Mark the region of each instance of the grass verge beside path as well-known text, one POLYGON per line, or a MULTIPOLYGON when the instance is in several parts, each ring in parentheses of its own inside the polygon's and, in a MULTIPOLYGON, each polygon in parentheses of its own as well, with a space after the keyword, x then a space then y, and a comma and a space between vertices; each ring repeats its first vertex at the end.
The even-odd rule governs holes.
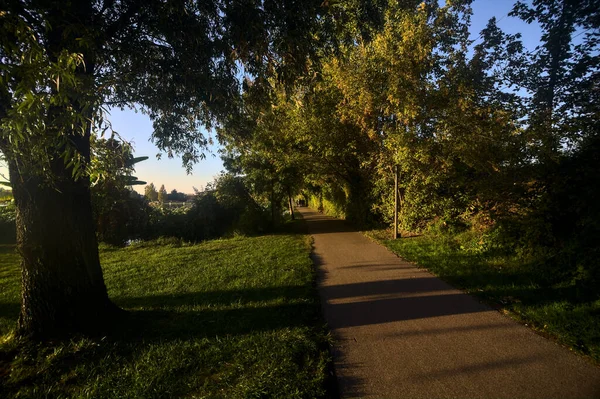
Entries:
POLYGON ((473 253, 461 247, 461 236, 453 237, 439 235, 414 237, 389 240, 389 234, 383 231, 370 231, 365 234, 384 245, 403 258, 427 269, 445 281, 481 298, 486 302, 534 329, 538 332, 550 337, 580 353, 590 356, 598 364, 600 360, 600 300, 581 301, 577 299, 575 286, 567 283, 550 286, 545 286, 542 279, 535 267, 525 264, 516 257, 488 252, 473 253))
POLYGON ((18 346, 10 336, 18 315, 19 291, 18 261, 12 247, 0 247, 0 397, 29 397, 156 398, 177 397, 200 398, 256 398, 261 397, 316 398, 325 396, 326 369, 329 359, 327 349, 328 337, 324 329, 314 285, 314 271, 309 257, 310 245, 308 236, 283 234, 259 237, 241 237, 212 241, 196 245, 187 245, 173 239, 144 243, 121 249, 101 247, 101 260, 110 297, 132 315, 114 336, 94 339, 82 338, 60 343, 18 346))

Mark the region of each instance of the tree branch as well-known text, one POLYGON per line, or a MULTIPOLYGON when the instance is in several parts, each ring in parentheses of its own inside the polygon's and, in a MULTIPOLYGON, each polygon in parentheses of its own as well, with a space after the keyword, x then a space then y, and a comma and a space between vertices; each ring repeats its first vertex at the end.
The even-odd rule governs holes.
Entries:
MULTIPOLYGON (((141 9, 143 2, 139 0, 133 0, 130 4, 126 11, 115 21, 106 28, 105 33, 105 40, 112 39, 115 34, 120 30, 128 25, 131 18, 141 9)), ((115 2, 114 1, 110 0, 106 3, 110 4, 115 2)), ((103 12, 106 10, 104 8, 103 12)))

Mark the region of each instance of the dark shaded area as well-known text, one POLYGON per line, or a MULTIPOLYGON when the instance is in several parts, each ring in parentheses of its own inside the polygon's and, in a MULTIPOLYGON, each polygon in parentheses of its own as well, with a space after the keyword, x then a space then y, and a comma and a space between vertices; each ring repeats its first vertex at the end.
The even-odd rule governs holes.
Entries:
POLYGON ((402 279, 366 282, 358 284, 347 284, 323 287, 322 291, 328 299, 351 297, 397 294, 417 293, 428 292, 433 292, 443 296, 443 292, 454 289, 440 280, 433 277, 427 278, 408 278, 402 279))
POLYGON ((488 330, 509 329, 519 328, 519 324, 496 323, 492 324, 470 325, 445 328, 432 328, 410 331, 404 331, 392 334, 393 337, 401 337, 407 339, 418 336, 429 335, 434 336, 438 335, 468 332, 480 332, 488 330))
POLYGON ((166 340, 193 339, 208 337, 246 334, 259 331, 264 331, 305 326, 317 316, 314 305, 307 303, 299 303, 282 305, 252 308, 248 307, 236 309, 177 312, 164 307, 151 310, 131 310, 129 316, 114 333, 112 337, 122 341, 154 340, 162 342, 166 340))
POLYGON ((429 372, 423 375, 415 375, 415 379, 424 379, 428 380, 435 379, 451 379, 454 377, 466 374, 473 374, 496 370, 508 369, 528 364, 535 364, 547 358, 543 356, 525 356, 527 357, 505 359, 492 362, 481 362, 454 369, 446 370, 435 372, 429 372))
POLYGON ((342 220, 321 214, 304 207, 302 212, 306 217, 310 217, 310 228, 307 227, 307 231, 310 231, 310 234, 314 235, 319 234, 324 234, 346 232, 356 232, 360 230, 351 224, 352 223, 342 220))
POLYGON ((310 291, 310 287, 300 286, 277 286, 279 287, 259 288, 252 288, 235 290, 219 291, 193 292, 185 293, 174 295, 156 295, 140 297, 116 297, 112 298, 116 303, 125 308, 133 308, 137 307, 152 308, 166 308, 178 306, 188 306, 241 305, 248 304, 255 301, 269 301, 277 299, 282 299, 286 301, 292 301, 309 297, 310 291))
MULTIPOLYGON (((143 310, 132 310, 126 321, 118 329, 129 332, 124 334, 147 339, 163 339, 167 337, 181 339, 202 336, 241 334, 259 331, 313 324, 320 318, 317 301, 305 301, 310 295, 310 288, 299 286, 278 287, 190 293, 178 295, 164 295, 130 298, 113 298, 117 304, 127 309, 143 307, 143 310), (233 309, 178 311, 174 307, 225 306, 234 305, 233 309), (257 301, 276 301, 284 303, 271 306, 254 306, 257 301)), ((402 298, 394 297, 332 305, 334 320, 343 320, 339 322, 331 322, 332 327, 345 327, 353 325, 365 325, 462 313, 469 313, 490 310, 485 306, 474 302, 469 296, 458 294, 445 295, 443 291, 452 290, 450 286, 434 278, 416 278, 386 281, 357 283, 326 287, 322 287, 322 296, 328 300, 378 295, 383 296, 433 291, 432 295, 402 298)))
POLYGON ((20 309, 20 304, 18 303, 4 303, 0 302, 0 315, 7 318, 16 320, 18 317, 20 309))
POLYGON ((402 298, 390 298, 329 305, 330 311, 329 323, 332 328, 339 328, 369 325, 441 316, 490 311, 488 307, 475 302, 471 297, 463 294, 453 295, 425 296, 402 298))

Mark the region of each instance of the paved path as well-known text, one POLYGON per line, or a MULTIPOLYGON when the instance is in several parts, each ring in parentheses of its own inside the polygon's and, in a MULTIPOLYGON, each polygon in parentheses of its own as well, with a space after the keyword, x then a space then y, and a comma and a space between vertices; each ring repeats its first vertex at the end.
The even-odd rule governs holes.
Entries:
POLYGON ((481 304, 475 299, 455 289, 427 272, 416 268, 347 226, 344 222, 321 215, 307 208, 300 208, 314 241, 313 257, 320 271, 319 287, 326 319, 335 337, 333 355, 342 398, 539 398, 600 397, 600 368, 481 304))

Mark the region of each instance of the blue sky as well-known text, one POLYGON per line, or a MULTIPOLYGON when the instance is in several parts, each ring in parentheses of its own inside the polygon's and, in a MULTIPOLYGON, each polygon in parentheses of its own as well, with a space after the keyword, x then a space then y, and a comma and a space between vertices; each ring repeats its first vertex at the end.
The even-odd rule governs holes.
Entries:
MULTIPOLYGON (((221 160, 217 152, 218 146, 212 146, 206 153, 206 158, 195 165, 192 174, 187 174, 179 157, 169 159, 164 153, 160 160, 155 157, 159 152, 156 146, 149 141, 153 130, 152 123, 147 115, 131 110, 112 109, 108 117, 112 125, 112 129, 124 139, 132 143, 135 151, 135 156, 149 156, 148 160, 136 164, 135 176, 140 180, 150 183, 154 183, 157 189, 163 184, 168 192, 174 189, 180 192, 193 193, 193 186, 201 190, 218 175, 223 168, 221 160)), ((133 187, 140 193, 144 191, 144 186, 133 187)), ((209 135, 205 130, 202 134, 209 135)))
MULTIPOLYGON (((164 184, 168 192, 174 189, 180 192, 193 193, 193 187, 200 189, 204 187, 218 175, 223 168, 221 160, 217 152, 218 146, 211 147, 205 160, 200 161, 194 168, 192 174, 188 175, 183 167, 179 158, 169 159, 164 155, 159 161, 155 156, 159 151, 150 141, 152 130, 152 124, 148 116, 132 110, 125 110, 113 109, 108 117, 112 124, 113 130, 119 133, 124 139, 132 142, 134 147, 136 156, 149 156, 148 160, 137 164, 135 175, 141 180, 154 183, 157 188, 164 184)), ((508 33, 522 32, 525 47, 532 49, 539 43, 539 28, 535 25, 528 25, 518 19, 506 16, 514 4, 514 0, 477 0, 472 3, 473 11, 471 36, 474 40, 486 25, 489 19, 495 16, 501 29, 508 33)), ((4 165, 0 165, 0 179, 8 174, 4 165)), ((137 192, 143 192, 144 186, 135 186, 137 192)))

